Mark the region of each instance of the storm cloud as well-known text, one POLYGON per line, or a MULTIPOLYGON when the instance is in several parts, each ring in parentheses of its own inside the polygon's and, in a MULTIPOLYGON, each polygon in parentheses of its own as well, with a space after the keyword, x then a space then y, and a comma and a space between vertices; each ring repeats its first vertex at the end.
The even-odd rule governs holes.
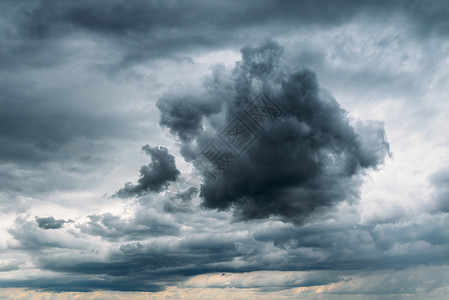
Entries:
MULTIPOLYGON (((229 169, 220 170, 219 176, 211 178, 203 171, 205 180, 201 187, 201 195, 204 207, 220 209, 232 208, 236 216, 242 220, 268 217, 274 214, 299 223, 318 210, 345 200, 357 199, 362 176, 365 170, 379 168, 390 151, 382 123, 358 121, 357 126, 353 126, 345 111, 329 93, 322 91, 313 70, 289 70, 283 60, 281 46, 271 40, 259 46, 242 48, 242 59, 230 73, 230 78, 222 79, 215 74, 205 82, 206 96, 215 95, 221 102, 212 102, 220 110, 212 113, 201 108, 206 106, 201 102, 184 98, 160 99, 158 105, 161 111, 161 123, 169 128, 171 132, 181 137, 184 158, 191 160, 191 153, 196 153, 197 158, 203 159, 201 150, 215 137, 227 135, 222 141, 228 145, 232 144, 229 134, 234 135, 233 140, 243 143, 252 137, 254 141, 245 150, 233 155, 227 148, 219 149, 232 159, 229 169), (202 124, 207 120, 212 125, 208 128, 203 128, 202 124), (240 120, 243 124, 234 123, 237 116, 240 120), (236 130, 246 131, 238 136, 236 130), (215 82, 211 89, 210 82, 215 82)), ((201 166, 196 162, 196 167, 201 171, 201 166)), ((217 166, 218 161, 209 161, 217 166)))

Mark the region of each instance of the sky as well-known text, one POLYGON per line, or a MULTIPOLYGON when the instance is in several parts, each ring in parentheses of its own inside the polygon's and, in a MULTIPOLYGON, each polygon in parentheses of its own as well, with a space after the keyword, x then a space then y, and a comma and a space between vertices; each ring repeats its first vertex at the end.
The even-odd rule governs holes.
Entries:
POLYGON ((445 299, 449 293, 449 126, 449 4, 448 0, 417 1, 288 1, 176 1, 112 0, 108 1, 5 0, 0 2, 0 299, 445 299))

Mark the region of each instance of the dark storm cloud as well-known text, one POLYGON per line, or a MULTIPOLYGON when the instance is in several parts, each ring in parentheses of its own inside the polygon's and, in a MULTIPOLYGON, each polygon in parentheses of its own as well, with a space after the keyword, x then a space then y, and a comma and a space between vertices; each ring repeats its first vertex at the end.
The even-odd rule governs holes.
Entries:
POLYGON ((140 177, 135 185, 129 182, 125 184, 125 187, 120 190, 114 195, 118 197, 123 198, 138 196, 148 192, 159 192, 167 188, 170 182, 175 180, 180 175, 180 171, 176 168, 175 159, 171 154, 169 154, 167 149, 163 147, 151 147, 146 145, 141 148, 151 157, 151 164, 142 166, 140 170, 140 177))
POLYGON ((59 219, 57 220, 53 217, 36 217, 36 221, 38 225, 39 228, 46 229, 59 229, 63 227, 65 223, 69 222, 73 222, 71 220, 65 221, 67 220, 59 219))
POLYGON ((344 200, 351 200, 357 197, 361 176, 365 169, 377 169, 389 153, 389 147, 382 124, 374 122, 358 123, 356 128, 350 125, 346 112, 333 97, 321 91, 314 72, 306 69, 298 71, 292 66, 284 68, 281 63, 283 49, 275 42, 269 41, 258 47, 246 47, 242 49, 242 61, 237 62, 232 74, 233 92, 229 92, 227 79, 221 84, 216 84, 213 89, 206 85, 209 95, 215 95, 222 101, 216 105, 226 117, 226 123, 220 122, 218 117, 196 110, 195 127, 190 124, 191 114, 180 113, 175 115, 177 109, 173 106, 168 110, 165 103, 181 103, 178 99, 161 99, 158 104, 161 109, 161 123, 167 126, 182 139, 183 154, 187 160, 191 160, 190 153, 196 152, 193 140, 200 145, 199 149, 206 147, 212 131, 217 135, 239 115, 254 131, 258 130, 250 119, 242 113, 260 91, 266 93, 282 110, 281 115, 266 123, 264 129, 258 133, 258 137, 249 148, 238 156, 233 157, 231 167, 214 180, 205 174, 205 183, 200 187, 204 206, 208 208, 226 209, 232 207, 237 217, 243 219, 263 218, 272 215, 279 215, 297 222, 301 222, 312 213, 344 200), (201 129, 201 119, 207 119, 213 128, 208 132, 201 129), (220 88, 226 89, 220 93, 220 88))

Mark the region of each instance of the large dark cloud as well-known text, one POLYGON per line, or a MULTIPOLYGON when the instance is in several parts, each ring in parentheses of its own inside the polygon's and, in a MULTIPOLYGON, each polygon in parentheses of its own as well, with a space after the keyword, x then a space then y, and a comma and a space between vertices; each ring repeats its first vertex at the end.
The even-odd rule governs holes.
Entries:
POLYGON ((125 187, 119 190, 115 195, 122 198, 138 196, 148 192, 159 192, 167 188, 170 182, 175 180, 180 175, 180 171, 176 168, 175 159, 171 154, 169 154, 167 149, 163 147, 151 147, 147 144, 141 148, 150 156, 152 161, 149 165, 145 165, 141 167, 140 172, 141 175, 136 185, 129 182, 125 184, 125 187))
MULTIPOLYGON (((161 99, 158 103, 161 113, 161 124, 168 126, 170 130, 181 138, 183 154, 190 161, 195 150, 199 159, 205 160, 198 150, 202 150, 213 139, 213 135, 224 137, 222 144, 216 139, 218 149, 232 159, 229 169, 214 177, 205 175, 205 181, 201 188, 204 207, 222 209, 233 208, 237 216, 242 219, 264 218, 273 215, 279 215, 291 220, 301 222, 313 212, 344 200, 352 200, 357 197, 361 176, 365 170, 378 168, 389 153, 389 147, 382 124, 374 122, 358 123, 356 129, 351 125, 346 112, 329 93, 321 91, 314 72, 307 69, 298 71, 281 65, 282 49, 279 44, 269 41, 258 47, 246 47, 242 49, 242 61, 237 62, 230 78, 212 86, 205 84, 208 94, 216 95, 222 103, 214 103, 225 117, 221 119, 215 114, 208 114, 199 108, 205 104, 196 100, 178 107, 181 99, 161 99), (225 135, 233 130, 234 118, 239 117, 247 126, 246 133, 255 138, 245 151, 238 150, 236 155, 231 153, 224 143, 232 144, 231 137, 225 135), (265 108, 261 98, 254 98, 262 92, 270 97, 265 108), (196 114, 192 125, 192 114, 180 113, 187 107, 196 114), (211 125, 208 129, 202 128, 202 119, 208 120, 211 125), (228 89, 231 81, 233 90, 228 89), (262 124, 262 129, 257 126, 262 124)), ((244 135, 236 138, 244 142, 244 135)))

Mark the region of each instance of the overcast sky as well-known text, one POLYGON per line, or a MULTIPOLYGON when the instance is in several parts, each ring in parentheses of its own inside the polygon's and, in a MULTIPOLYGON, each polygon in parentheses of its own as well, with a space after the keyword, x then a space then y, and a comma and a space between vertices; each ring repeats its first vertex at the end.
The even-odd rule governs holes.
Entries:
POLYGON ((445 299, 449 293, 449 15, 449 1, 172 1, 118 0, 104 1, 8 0, 0 2, 0 299, 252 299, 445 299))

